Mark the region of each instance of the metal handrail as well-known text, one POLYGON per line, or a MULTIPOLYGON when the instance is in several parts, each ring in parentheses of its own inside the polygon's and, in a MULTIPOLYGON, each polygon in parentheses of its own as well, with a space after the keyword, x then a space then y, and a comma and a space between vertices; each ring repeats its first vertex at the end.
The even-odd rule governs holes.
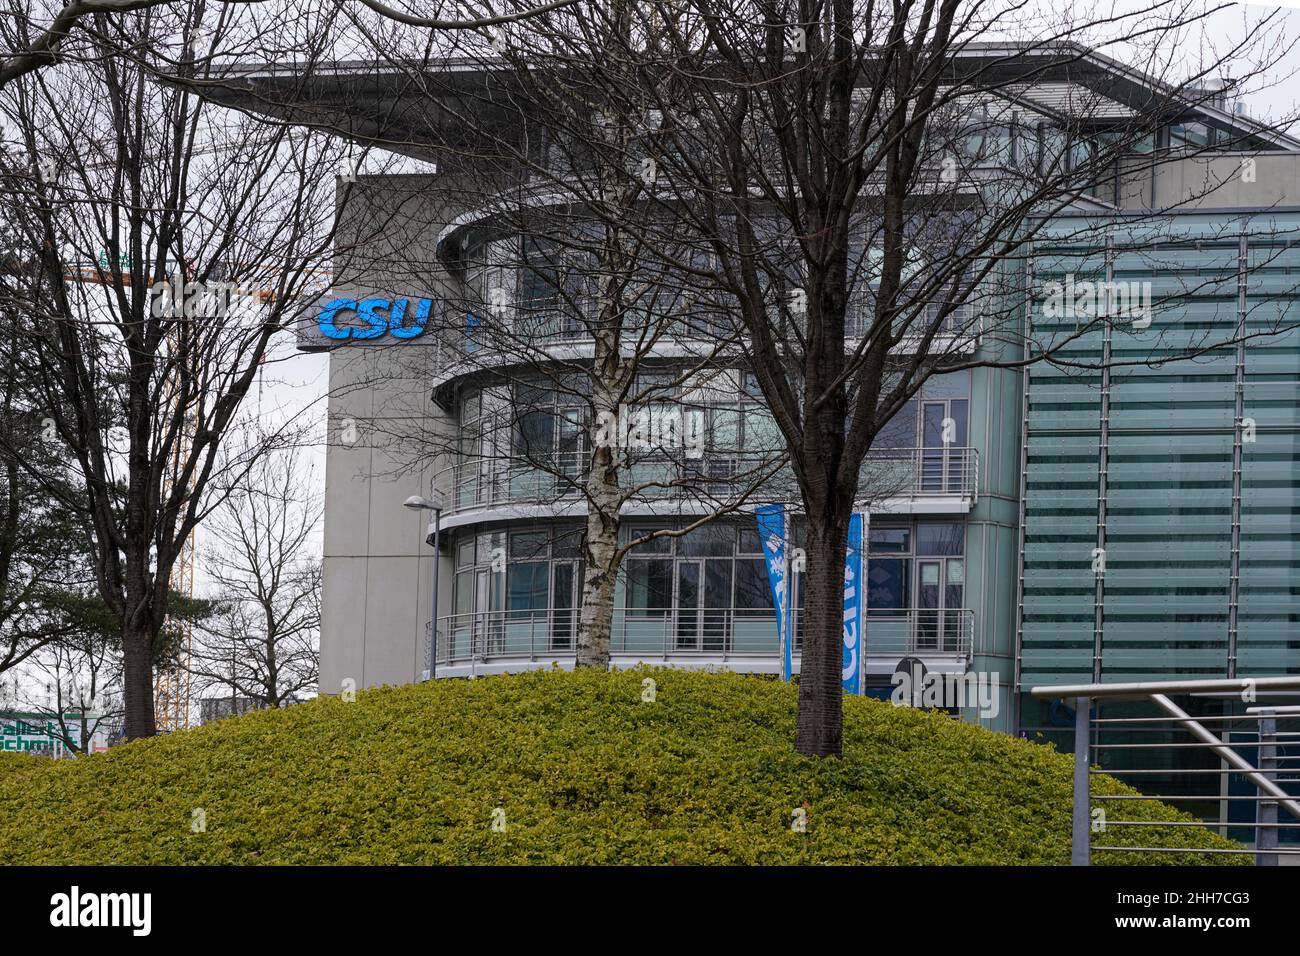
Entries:
MULTIPOLYGON (((478 457, 465 459, 435 472, 431 485, 447 504, 446 514, 512 504, 548 504, 561 499, 580 499, 591 456, 584 451, 573 451, 533 457, 478 457)), ((972 505, 976 502, 979 468, 979 449, 967 446, 942 446, 929 448, 875 448, 863 466, 863 480, 882 498, 916 499, 930 497, 970 499, 972 505)), ((703 493, 718 498, 756 478, 773 464, 772 456, 706 450, 695 456, 680 450, 660 456, 639 449, 632 454, 643 457, 627 462, 624 475, 628 488, 652 479, 679 484, 644 488, 638 497, 661 499, 703 493)), ((770 497, 794 500, 796 491, 788 466, 769 477, 762 491, 770 497)))
MULTIPOLYGON (((1245 714, 1193 717, 1171 699, 1170 695, 1217 697, 1240 695, 1243 701, 1253 701, 1263 695, 1300 693, 1300 676, 1048 685, 1030 688, 1032 697, 1073 700, 1075 708, 1075 764, 1072 819, 1072 864, 1088 865, 1093 851, 1133 852, 1168 848, 1103 845, 1090 845, 1092 801, 1155 800, 1184 801, 1251 801, 1257 806, 1255 822, 1198 821, 1204 827, 1253 829, 1256 848, 1197 850, 1180 848, 1180 852, 1255 854, 1258 863, 1275 866, 1280 856, 1300 855, 1300 850, 1279 847, 1279 831, 1300 825, 1278 823, 1278 810, 1284 810, 1300 822, 1300 793, 1281 785, 1300 783, 1297 779, 1278 776, 1279 767, 1300 758, 1300 754, 1279 753, 1279 747, 1295 747, 1287 741, 1300 738, 1300 723, 1295 731, 1279 732, 1277 720, 1300 720, 1300 706, 1261 706, 1247 708, 1245 714), (1166 727, 1188 732, 1193 741, 1165 746, 1202 749, 1220 759, 1220 768, 1093 768, 1093 751, 1155 749, 1160 744, 1103 742, 1092 740, 1104 725, 1110 733, 1146 733, 1166 727), (1256 788, 1254 795, 1189 796, 1185 794, 1090 795, 1090 777, 1101 772, 1127 777, 1195 778, 1199 776, 1237 774, 1256 788), (1104 718, 1092 713, 1093 704, 1109 700, 1146 700, 1161 713, 1153 717, 1104 718), (1231 742, 1224 737, 1233 733, 1254 739, 1231 742), (1258 756, 1250 760, 1241 750, 1255 750, 1258 756)), ((1159 827, 1180 822, 1109 820, 1106 825, 1159 827)))
MULTIPOLYGON (((770 609, 706 609, 678 607, 672 608, 615 608, 611 634, 611 652, 616 655, 635 655, 664 660, 696 657, 777 659, 779 655, 775 613, 770 609)), ((438 664, 503 661, 551 660, 575 655, 580 612, 578 608, 550 608, 457 613, 440 618, 438 630, 438 664)), ((974 632, 974 609, 910 609, 871 609, 864 625, 864 649, 867 656, 879 655, 896 659, 909 655, 938 655, 970 658, 974 632)), ((801 624, 796 613, 794 623, 796 658, 801 645, 801 624)))
POLYGON ((1046 698, 1120 698, 1135 699, 1148 698, 1154 694, 1239 694, 1246 692, 1261 694, 1277 691, 1300 691, 1300 676, 1292 677, 1275 677, 1139 682, 1123 682, 1036 686, 1030 689, 1031 696, 1046 698))

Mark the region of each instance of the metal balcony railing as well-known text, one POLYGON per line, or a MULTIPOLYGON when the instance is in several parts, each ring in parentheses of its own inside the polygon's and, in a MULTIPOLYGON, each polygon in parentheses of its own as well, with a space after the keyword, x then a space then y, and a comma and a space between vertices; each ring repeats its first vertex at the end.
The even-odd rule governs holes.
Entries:
MULTIPOLYGON (((762 609, 709 609, 679 608, 615 609, 611 632, 611 653, 616 656, 668 661, 706 658, 716 660, 767 658, 777 661, 779 650, 775 612, 762 609)), ((498 610, 449 615, 438 621, 438 666, 471 663, 551 661, 575 656, 579 611, 575 607, 520 610, 498 610)), ((969 658, 974 638, 974 612, 970 609, 871 609, 865 623, 865 654, 895 661, 909 655, 969 658)), ((801 645, 802 625, 796 616, 794 652, 797 658, 801 645)))
POLYGON ((1245 703, 1276 696, 1294 697, 1300 693, 1300 677, 1247 678, 1033 687, 1029 693, 1041 699, 1062 699, 1075 708, 1074 734, 1075 762, 1072 819, 1072 865, 1089 865, 1095 854, 1142 851, 1149 852, 1253 855, 1258 865, 1277 865, 1281 857, 1300 857, 1300 843, 1290 839, 1300 828, 1300 705, 1245 703), (1240 843, 1240 849, 1153 846, 1152 831, 1187 826, 1211 828, 1240 843), (1166 801, 1200 819, 1189 821, 1132 820, 1124 811, 1133 801, 1166 801), (1096 774, 1114 775, 1141 793, 1137 794, 1091 794, 1090 780, 1096 774), (1172 700, 1173 696, 1221 701, 1220 713, 1194 717, 1172 700), (1118 716, 1105 716, 1105 708, 1113 701, 1127 702, 1118 716), (1113 836, 1122 831, 1140 834, 1131 845, 1113 836))
MULTIPOLYGON (((433 476, 433 491, 447 503, 446 514, 524 504, 545 504, 582 498, 582 484, 589 467, 590 454, 576 451, 526 458, 470 458, 440 471, 433 476)), ((773 459, 707 451, 694 458, 679 452, 671 457, 638 453, 620 469, 621 486, 629 490, 648 484, 634 495, 634 499, 697 498, 721 502, 735 497, 766 476, 760 497, 776 500, 797 500, 799 494, 789 467, 772 470, 773 459)), ((943 446, 930 448, 874 449, 861 472, 861 493, 864 500, 939 498, 962 498, 974 504, 978 495, 979 455, 975 448, 943 446)))
MULTIPOLYGON (((912 319, 901 346, 904 350, 908 342, 919 338, 937 324, 936 335, 942 337, 955 337, 959 343, 974 347, 982 330, 979 310, 968 300, 958 305, 940 321, 939 314, 941 307, 940 303, 930 303, 925 306, 921 314, 912 319)), ((875 319, 876 295, 870 290, 860 290, 851 294, 846 315, 846 337, 850 339, 860 338, 867 333, 875 319)))
MULTIPOLYGON (((598 297, 585 294, 548 296, 516 295, 504 301, 477 303, 453 300, 446 302, 446 309, 466 316, 464 335, 451 336, 446 343, 451 353, 468 354, 484 350, 509 350, 591 341, 603 306, 598 297)), ((700 340, 712 341, 732 339, 746 335, 734 310, 715 290, 677 290, 670 293, 649 296, 628 306, 622 323, 625 329, 651 328, 665 316, 675 316, 672 327, 660 337, 665 341, 700 340)), ((970 301, 961 303, 939 322, 940 302, 929 303, 911 323, 907 334, 897 347, 904 351, 938 322, 937 335, 952 340, 951 345, 965 350, 974 349, 983 330, 981 310, 970 301)), ((873 290, 857 290, 850 294, 845 317, 845 336, 851 341, 862 337, 874 321, 876 302, 873 290)), ((779 324, 784 313, 772 306, 772 321, 779 324)), ((804 323, 797 314, 790 317, 802 327, 804 323)))
MULTIPOLYGON (((466 315, 465 334, 451 343, 459 352, 472 353, 481 349, 539 347, 565 343, 591 341, 604 304, 596 296, 575 296, 533 297, 518 296, 512 302, 476 304, 451 301, 446 308, 466 315)), ((674 316, 672 324, 661 336, 665 341, 732 338, 738 333, 738 320, 733 312, 718 304, 714 295, 679 293, 649 298, 645 301, 628 305, 622 321, 625 335, 640 328, 650 330, 660 323, 663 316, 674 316)))

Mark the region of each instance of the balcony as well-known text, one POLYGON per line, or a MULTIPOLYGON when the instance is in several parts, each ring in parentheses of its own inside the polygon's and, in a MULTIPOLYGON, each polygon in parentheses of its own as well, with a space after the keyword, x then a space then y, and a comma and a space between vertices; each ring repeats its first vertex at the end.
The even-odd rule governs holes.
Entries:
MULTIPOLYGON (((740 672, 780 673, 780 660, 775 613, 770 610, 719 610, 680 607, 649 609, 615 608, 611 636, 611 656, 616 667, 630 667, 640 663, 722 667, 740 672)), ((576 653, 578 611, 573 607, 477 612, 439 618, 437 667, 440 678, 510 672, 550 666, 552 661, 571 666, 576 653)), ((892 674, 900 660, 909 656, 921 657, 932 671, 963 674, 969 664, 974 643, 975 616, 972 609, 872 609, 863 621, 864 674, 892 674)), ((798 671, 802 628, 796 615, 794 665, 798 671)))
MULTIPOLYGON (((959 305, 940 320, 938 303, 929 303, 913 321, 896 348, 898 352, 905 354, 914 352, 920 347, 923 335, 933 329, 935 334, 925 351, 934 356, 944 355, 971 354, 978 348, 984 325, 984 311, 974 302, 968 301, 959 305)), ((846 315, 845 335, 847 340, 854 342, 865 335, 874 321, 876 305, 875 296, 869 289, 852 293, 846 315)))
MULTIPOLYGON (((442 470, 433 476, 433 490, 444 502, 449 526, 467 523, 474 515, 515 510, 521 518, 532 513, 527 509, 546 508, 549 515, 557 515, 556 505, 567 503, 575 515, 584 513, 581 486, 590 463, 586 452, 568 452, 529 462, 506 458, 472 458, 442 470)), ((860 500, 875 513, 966 513, 978 500, 979 450, 969 447, 941 447, 874 450, 861 471, 860 500)), ((631 497, 628 509, 674 499, 708 509, 734 498, 764 475, 769 476, 754 500, 798 501, 798 490, 788 466, 772 472, 772 460, 743 455, 707 452, 696 459, 644 458, 625 464, 620 473, 625 489, 654 482, 631 497)))
MULTIPOLYGON (((474 305, 461 301, 440 301, 438 307, 446 316, 439 319, 438 384, 478 369, 547 357, 574 361, 591 355, 594 329, 598 323, 601 305, 597 297, 581 294, 540 298, 515 294, 504 302, 474 305), (463 315, 463 332, 453 331, 461 322, 456 316, 463 315)), ((714 355, 719 342, 736 341, 747 336, 731 308, 721 303, 717 295, 706 291, 693 295, 679 291, 630 307, 624 317, 625 334, 652 327, 660 316, 676 315, 672 327, 660 336, 653 352, 656 356, 698 358, 714 355)), ((977 349, 983 329, 982 309, 968 301, 939 321, 939 303, 928 304, 893 351, 908 355, 921 347, 922 334, 937 323, 936 333, 926 349, 932 354, 971 354, 977 349)), ((851 293, 845 316, 846 348, 853 349, 874 321, 875 300, 870 290, 851 293)), ((778 325, 784 320, 773 305, 772 322, 778 325)))

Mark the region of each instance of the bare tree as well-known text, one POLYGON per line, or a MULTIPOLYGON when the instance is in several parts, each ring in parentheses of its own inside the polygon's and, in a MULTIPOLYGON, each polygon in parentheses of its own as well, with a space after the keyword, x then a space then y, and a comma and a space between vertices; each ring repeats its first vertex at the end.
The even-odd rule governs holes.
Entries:
POLYGON ((42 24, 40 16, 44 11, 32 10, 37 5, 24 0, 12 0, 0 18, 0 41, 3 45, 3 54, 0 58, 0 89, 21 76, 58 61, 61 47, 69 35, 86 18, 94 14, 122 13, 160 5, 172 0, 78 0, 55 9, 47 23, 42 24))
MULTIPOLYGON (((122 658, 119 639, 110 614, 102 613, 97 623, 83 618, 76 630, 46 647, 34 659, 34 666, 21 685, 26 687, 26 707, 33 712, 44 715, 67 750, 75 754, 91 753, 95 737, 119 730, 124 715, 122 691, 122 658)), ((100 601, 92 598, 84 602, 85 607, 106 610, 100 601)))
MULTIPOLYGON (((575 40, 569 54, 591 72, 606 64, 608 85, 620 88, 632 63, 656 116, 656 132, 643 140, 658 176, 643 198, 664 211, 662 219, 641 215, 621 226, 639 248, 659 253, 668 269, 704 277, 732 308, 745 333, 738 339, 788 451, 806 523, 807 570, 797 749, 808 756, 841 753, 844 560, 851 515, 863 505, 863 467, 881 431, 931 376, 978 367, 1020 368, 1042 360, 1095 369, 1112 362, 1071 347, 1099 327, 1136 335, 1144 328, 1127 309, 1096 308, 1068 328, 1025 326, 1026 262, 1046 224, 1061 210, 1080 210, 1106 220, 1126 196, 1130 202, 1154 164, 1194 161, 1213 149, 1266 150, 1275 130, 1244 120, 1217 142, 1169 148, 1158 136, 1179 113, 1212 101, 1206 78, 1258 76, 1284 48, 1262 18, 1228 51, 1206 54, 1197 63, 1177 62, 1173 51, 1205 13, 1181 3, 1154 2, 1135 16, 1049 16, 1028 26, 1015 20, 1018 7, 936 0, 882 7, 843 0, 684 0, 633 5, 632 37, 656 36, 651 56, 613 56, 601 45, 575 40), (684 225, 708 247, 718 267, 703 273, 673 254, 684 225), (1127 88, 1114 79, 1128 69, 1095 51, 1097 41, 1148 64, 1153 72, 1127 88), (1061 92, 1063 106, 1035 103, 1032 93, 1039 83, 1061 92), (671 234, 646 231, 659 222, 672 222, 671 234)), ((1233 328, 1174 346, 1155 331, 1143 361, 1201 354, 1236 340, 1233 328)), ((1105 249, 1095 223, 1072 238, 1105 249)), ((1204 195, 1238 171, 1207 173, 1204 195)))
MULTIPOLYGON (((98 15, 122 14, 170 4, 175 0, 79 0, 56 7, 46 20, 42 18, 43 10, 34 10, 32 0, 10 0, 9 9, 0 14, 0 89, 17 78, 58 62, 68 37, 77 29, 84 29, 88 20, 98 15)), ((408 25, 443 31, 478 29, 525 20, 536 14, 569 6, 578 0, 558 0, 517 11, 494 14, 484 5, 483 16, 465 18, 411 15, 379 0, 359 0, 362 4, 383 17, 408 25)), ((252 6, 264 4, 268 0, 218 0, 213 5, 252 6)), ((425 7, 425 13, 438 13, 447 3, 436 3, 425 7)), ((458 10, 470 4, 455 3, 458 10)))
POLYGON ((315 688, 318 679, 321 569, 311 541, 318 532, 324 507, 313 490, 314 476, 296 447, 264 457, 229 490, 222 505, 203 526, 209 538, 205 568, 212 581, 219 611, 197 627, 200 637, 191 659, 191 670, 201 688, 251 700, 256 708, 280 707, 294 702, 303 691, 315 688))
MULTIPOLYGON (((771 494, 785 451, 761 440, 754 423, 743 448, 738 427, 712 421, 712 402, 734 402, 744 393, 737 368, 719 361, 742 331, 690 276, 666 273, 636 238, 651 232, 663 243, 665 228, 635 228, 632 222, 649 211, 642 196, 652 179, 642 167, 649 99, 630 65, 611 83, 612 64, 627 55, 634 18, 622 2, 589 14, 581 9, 540 11, 512 30, 484 30, 435 44, 372 20, 359 26, 408 86, 402 99, 437 101, 436 123, 405 122, 408 133, 373 139, 381 147, 437 157, 436 200, 426 206, 443 214, 447 205, 480 212, 472 227, 452 231, 437 251, 447 275, 435 279, 423 249, 352 243, 342 269, 362 285, 383 281, 439 290, 441 307, 421 326, 444 337, 439 356, 479 382, 472 430, 424 431, 408 447, 453 458, 456 493, 492 494, 499 487, 535 487, 540 501, 571 495, 585 502, 577 666, 608 666, 616 582, 624 555, 650 538, 682 534, 747 506, 761 486, 771 494), (627 507, 665 496, 695 501, 681 527, 629 538, 620 534, 627 507), (575 36, 610 55, 595 72, 566 55, 575 36), (463 81, 472 63, 474 81, 463 81)), ((443 228, 405 209, 401 232, 443 228)), ((684 238, 676 251, 688 261, 693 253, 684 238)))
MULTIPOLYGON (((76 496, 64 493, 18 448, 8 449, 44 487, 76 510, 88 540, 97 588, 119 623, 124 664, 125 731, 128 739, 154 734, 153 670, 169 611, 169 582, 180 553, 203 516, 262 452, 287 440, 282 429, 237 456, 221 456, 222 443, 257 376, 270 342, 292 318, 298 298, 312 287, 329 246, 334 209, 328 198, 338 158, 323 144, 278 125, 235 116, 202 103, 187 87, 202 78, 227 43, 251 43, 222 7, 214 15, 195 7, 95 18, 95 33, 78 38, 78 64, 30 74, 6 87, 0 104, 22 137, 27 167, 6 177, 3 202, 28 251, 10 301, 23 320, 21 354, 33 404, 74 460, 80 487, 76 496), (165 73, 183 80, 162 86, 149 80, 165 73)), ((280 24, 281 42, 293 31, 280 24)))

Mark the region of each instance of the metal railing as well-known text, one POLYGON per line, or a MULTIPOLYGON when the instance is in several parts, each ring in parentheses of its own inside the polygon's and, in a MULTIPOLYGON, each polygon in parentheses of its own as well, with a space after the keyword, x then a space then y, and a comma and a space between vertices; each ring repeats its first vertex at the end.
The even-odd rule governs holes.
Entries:
MULTIPOLYGON (((432 488, 446 502, 446 514, 517 504, 547 504, 566 499, 580 499, 590 460, 587 452, 575 451, 528 458, 470 458, 435 473, 432 488)), ((648 499, 697 497, 722 502, 747 490, 765 476, 760 497, 797 501, 797 489, 789 467, 772 470, 773 459, 706 451, 695 457, 680 453, 674 457, 639 454, 623 465, 619 476, 624 487, 630 490, 648 483, 634 497, 648 499)), ((974 505, 978 495, 979 453, 974 447, 875 449, 862 468, 862 486, 876 500, 895 498, 914 499, 929 497, 968 499, 974 505)))
POLYGON ((1032 687, 1034 698, 1061 699, 1075 707, 1071 864, 1088 866, 1094 853, 1135 852, 1253 855, 1258 865, 1277 865, 1282 857, 1300 857, 1300 842, 1283 847, 1283 834, 1300 830, 1300 705, 1249 703, 1265 697, 1300 695, 1300 676, 1032 687), (1092 840, 1094 831, 1104 835, 1116 828, 1133 828, 1144 834, 1159 828, 1188 826, 1210 828, 1241 843, 1240 847, 1201 848, 1154 846, 1147 839, 1130 846, 1111 839, 1092 840), (1115 818, 1122 807, 1135 801, 1162 801, 1194 814, 1197 820, 1162 821, 1115 818), (1092 794, 1091 778, 1099 773, 1113 776, 1138 790, 1139 794, 1092 794), (1208 702, 1217 701, 1224 713, 1193 716, 1170 697, 1183 696, 1208 702), (1179 766, 1132 765, 1149 753, 1161 758, 1173 755, 1179 766), (1102 705, 1118 701, 1129 702, 1120 716, 1102 716, 1102 705))
MULTIPOLYGON (((707 609, 681 608, 615 609, 611 632, 612 655, 661 660, 704 658, 719 660, 769 658, 775 663, 779 655, 776 617, 771 609, 707 609)), ((549 661, 575 656, 579 610, 573 607, 521 610, 497 610, 450 615, 439 619, 437 666, 474 662, 549 661)), ((864 650, 867 657, 880 656, 895 661, 907 655, 958 657, 969 660, 974 637, 974 611, 964 609, 872 609, 866 618, 864 650)), ((794 624, 796 658, 800 652, 802 627, 797 615, 794 624)))
MULTIPOLYGON (((544 347, 557 344, 592 341, 602 305, 600 298, 584 293, 518 294, 493 302, 478 302, 465 299, 446 300, 445 309, 465 316, 464 333, 453 336, 446 341, 451 352, 465 354, 496 348, 544 347)), ((736 340, 748 336, 733 306, 715 290, 704 288, 661 291, 629 305, 622 324, 626 330, 653 329, 670 316, 671 326, 660 336, 663 341, 736 340)), ((933 328, 938 336, 965 351, 975 348, 983 330, 983 313, 971 300, 958 305, 939 321, 940 302, 927 303, 913 320, 899 348, 905 350, 933 328)), ((845 336, 850 343, 866 334, 875 320, 876 296, 871 289, 859 289, 849 294, 845 317, 845 336)), ((770 313, 774 325, 781 323, 783 312, 774 304, 770 313)), ((793 320, 802 328, 801 315, 792 315, 793 320)))
MULTIPOLYGON (((920 313, 913 318, 900 347, 905 350, 910 341, 918 340, 932 329, 940 339, 953 339, 957 345, 974 349, 982 332, 982 313, 968 300, 958 305, 940 321, 939 314, 941 307, 940 303, 928 303, 920 313)), ((851 295, 846 313, 846 338, 856 339, 865 335, 875 321, 876 295, 870 290, 857 290, 851 295)))
MULTIPOLYGON (((461 352, 475 352, 481 349, 531 347, 593 340, 603 303, 597 296, 579 295, 532 296, 522 295, 497 303, 477 303, 451 300, 446 308, 466 315, 465 334, 453 341, 461 352)), ((730 339, 738 336, 740 327, 736 313, 719 304, 716 296, 704 291, 679 290, 672 293, 648 297, 627 307, 621 324, 626 334, 638 330, 657 331, 666 318, 670 324, 660 334, 665 341, 730 339)))

